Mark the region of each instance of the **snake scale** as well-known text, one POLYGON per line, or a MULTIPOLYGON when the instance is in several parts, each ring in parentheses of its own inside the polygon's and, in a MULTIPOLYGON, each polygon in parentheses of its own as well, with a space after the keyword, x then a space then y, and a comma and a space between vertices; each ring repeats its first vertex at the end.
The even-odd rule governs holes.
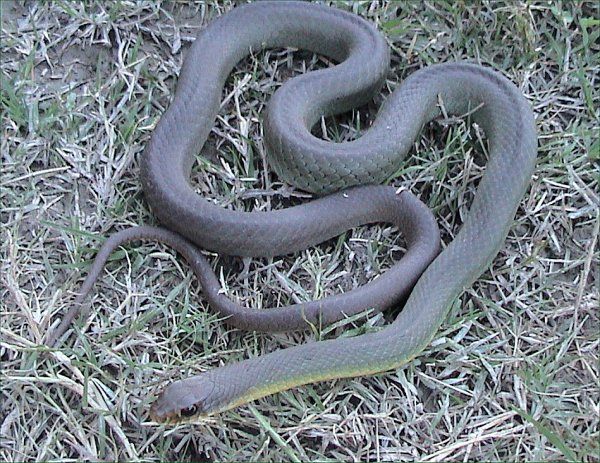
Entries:
MULTIPOLYGON (((122 242, 138 239, 156 239, 172 245, 190 262, 212 307, 231 318, 227 320, 236 326, 260 330, 302 329, 307 318, 329 322, 371 307, 380 311, 409 297, 395 321, 381 330, 359 336, 308 343, 237 362, 168 385, 154 403, 149 414, 156 422, 173 423, 195 420, 286 389, 313 382, 373 374, 401 367, 417 355, 432 339, 455 299, 485 271, 502 245, 534 170, 537 140, 532 109, 519 90, 499 73, 484 67, 463 62, 432 65, 411 74, 385 101, 372 125, 356 140, 334 144, 311 135, 311 127, 324 115, 338 114, 369 101, 385 80, 389 65, 389 50, 384 38, 372 24, 351 13, 313 3, 264 1, 239 6, 213 21, 200 33, 186 56, 172 103, 160 119, 141 160, 141 180, 146 199, 165 228, 136 227, 115 234, 102 247, 75 303, 79 306, 97 278, 110 252, 122 242), (253 51, 275 47, 294 47, 322 54, 339 64, 290 79, 273 94, 264 117, 264 141, 271 165, 279 177, 305 191, 325 196, 291 208, 266 212, 242 212, 225 209, 196 194, 189 182, 192 161, 207 139, 216 117, 224 84, 235 64, 253 51), (250 256, 272 256, 294 252, 331 238, 352 227, 371 222, 394 222, 406 237, 408 251, 403 259, 373 282, 348 293, 297 306, 263 311, 241 308, 219 293, 219 284, 211 268, 196 246, 226 254, 250 256), (380 185, 395 172, 424 124, 440 114, 439 100, 450 114, 464 114, 477 107, 471 117, 484 130, 489 142, 489 159, 469 211, 455 239, 439 254, 439 232, 430 212, 411 193, 380 185)), ((61 336, 80 309, 75 306, 63 319, 51 341, 61 336)))

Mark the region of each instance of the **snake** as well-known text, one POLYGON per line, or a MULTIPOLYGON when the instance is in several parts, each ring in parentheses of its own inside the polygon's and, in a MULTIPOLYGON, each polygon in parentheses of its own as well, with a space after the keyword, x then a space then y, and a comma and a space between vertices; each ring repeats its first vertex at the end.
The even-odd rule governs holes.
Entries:
MULTIPOLYGON (((127 241, 152 238, 174 246, 190 263, 210 303, 236 326, 265 331, 300 329, 320 320, 329 322, 369 308, 379 310, 405 303, 397 317, 383 328, 360 335, 310 342, 214 368, 167 385, 151 406, 149 416, 155 422, 169 424, 196 421, 281 391, 316 382, 378 374, 403 367, 429 345, 454 303, 491 264, 503 244, 534 171, 537 152, 537 137, 533 110, 521 91, 507 78, 490 67, 463 61, 428 65, 408 75, 383 102, 373 123, 354 140, 334 143, 314 136, 310 130, 321 118, 342 113, 369 102, 387 80, 391 55, 385 38, 373 23, 347 11, 314 3, 262 1, 240 5, 210 22, 197 36, 184 61, 171 103, 158 122, 140 160, 140 178, 145 197, 162 227, 141 226, 123 230, 107 240, 100 251, 76 301, 79 307, 113 249, 127 241), (268 164, 280 179, 319 198, 295 206, 269 211, 229 210, 198 194, 190 183, 191 165, 207 139, 216 119, 226 79, 240 59, 264 49, 288 47, 307 50, 327 57, 334 65, 293 77, 282 84, 271 97, 263 117, 264 144, 268 154, 268 164), (407 242, 406 256, 372 282, 346 293, 281 309, 257 310, 238 306, 223 295, 212 269, 199 248, 233 256, 266 257, 294 253, 336 236, 354 226, 384 221, 397 225, 407 242), (432 119, 448 115, 468 115, 485 132, 488 147, 486 168, 457 236, 440 251, 439 232, 431 211, 409 192, 385 185, 397 173, 423 126, 432 119)), ((53 339, 58 339, 81 309, 75 306, 63 319, 53 339)))

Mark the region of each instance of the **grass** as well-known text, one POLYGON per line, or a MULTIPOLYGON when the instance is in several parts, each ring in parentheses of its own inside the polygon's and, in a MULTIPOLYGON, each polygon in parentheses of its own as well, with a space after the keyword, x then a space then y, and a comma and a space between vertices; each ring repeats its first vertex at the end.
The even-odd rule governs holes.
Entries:
MULTIPOLYGON (((187 266, 171 251, 155 243, 118 250, 94 291, 92 316, 77 324, 76 332, 59 351, 42 346, 43 335, 69 306, 102 239, 124 226, 154 222, 139 188, 138 161, 155 124, 168 104, 185 51, 202 25, 233 7, 230 2, 2 2, 2 126, 1 155, 2 280, 0 450, 2 460, 223 460, 227 461, 376 460, 544 460, 599 461, 598 303, 598 239, 600 219, 598 194, 599 12, 595 2, 446 2, 439 0, 420 4, 379 1, 330 3, 376 22, 392 46, 392 70, 385 90, 373 103, 319 125, 314 133, 335 140, 351 139, 364 130, 375 116, 377 104, 410 73, 427 64, 464 59, 492 65, 515 81, 533 105, 539 130, 539 165, 503 248, 489 270, 461 298, 431 345, 406 368, 378 376, 316 384, 278 394, 215 417, 205 424, 163 428, 148 423, 147 412, 153 394, 166 382, 230 362, 303 342, 352 334, 387 322, 394 314, 365 317, 305 334, 261 335, 228 329, 209 309, 187 266)), ((282 183, 265 166, 260 123, 266 101, 282 80, 302 71, 327 66, 327 61, 309 54, 276 49, 244 60, 229 77, 218 121, 194 168, 193 181, 200 193, 229 208, 264 211, 302 200, 305 195, 282 183)), ((402 252, 402 242, 392 227, 374 226, 357 228, 330 242, 290 256, 272 259, 243 259, 211 255, 229 295, 258 308, 320 297, 362 285, 386 269, 402 252)), ((415 142, 413 154, 389 183, 410 188, 433 208, 447 244, 458 230, 484 167, 484 145, 465 119, 430 123, 415 142)))

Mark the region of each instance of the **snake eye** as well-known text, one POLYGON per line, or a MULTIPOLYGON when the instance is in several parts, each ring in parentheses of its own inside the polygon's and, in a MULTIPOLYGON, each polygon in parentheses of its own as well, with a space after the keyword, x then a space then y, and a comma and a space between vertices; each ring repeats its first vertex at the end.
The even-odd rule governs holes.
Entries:
POLYGON ((199 408, 195 405, 190 405, 192 406, 181 409, 180 414, 183 417, 190 417, 194 416, 197 412, 199 408))

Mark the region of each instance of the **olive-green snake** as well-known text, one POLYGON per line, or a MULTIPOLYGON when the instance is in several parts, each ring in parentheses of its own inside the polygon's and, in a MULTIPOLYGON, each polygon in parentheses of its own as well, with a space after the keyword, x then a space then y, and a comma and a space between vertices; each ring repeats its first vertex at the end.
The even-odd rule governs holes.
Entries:
MULTIPOLYGON (((79 305, 100 273, 107 256, 118 244, 135 239, 158 239, 176 247, 192 265, 211 305, 231 317, 233 325, 267 330, 298 329, 321 318, 328 322, 371 307, 380 310, 400 302, 409 291, 410 295, 396 321, 379 331, 354 337, 308 343, 224 366, 168 385, 153 405, 150 414, 154 421, 176 423, 219 412, 288 388, 319 381, 372 374, 401 367, 418 354, 431 340, 455 299, 486 269, 502 245, 534 169, 537 142, 533 114, 527 101, 510 81, 486 67, 464 63, 435 64, 413 73, 387 98, 372 126, 353 142, 333 143, 312 136, 311 129, 321 116, 341 113, 368 101, 384 82, 389 66, 389 52, 385 40, 372 24, 350 13, 315 4, 298 2, 258 2, 238 7, 210 23, 198 36, 185 59, 173 101, 158 123, 141 161, 141 177, 145 195, 154 212, 168 230, 150 227, 127 229, 112 237, 101 250, 78 298, 79 305), (225 209, 197 195, 189 183, 190 164, 206 140, 216 117, 225 80, 235 64, 250 52, 272 47, 297 47, 325 55, 340 64, 287 80, 272 96, 264 120, 264 135, 270 163, 280 177, 304 190, 324 194, 360 185, 382 183, 396 171, 422 126, 440 113, 440 100, 448 113, 461 115, 475 109, 472 119, 484 129, 489 143, 489 160, 467 217, 455 239, 437 256, 439 236, 431 215, 413 195, 389 187, 372 185, 348 189, 295 207, 268 212, 242 212, 225 209), (350 293, 288 308, 258 311, 240 308, 219 293, 218 281, 197 248, 181 236, 201 247, 229 255, 270 256, 294 252, 336 236, 349 228, 374 221, 394 222, 406 236, 408 250, 405 258, 373 282, 350 293)), ((51 341, 63 333, 79 309, 75 308, 64 318, 51 341)))

